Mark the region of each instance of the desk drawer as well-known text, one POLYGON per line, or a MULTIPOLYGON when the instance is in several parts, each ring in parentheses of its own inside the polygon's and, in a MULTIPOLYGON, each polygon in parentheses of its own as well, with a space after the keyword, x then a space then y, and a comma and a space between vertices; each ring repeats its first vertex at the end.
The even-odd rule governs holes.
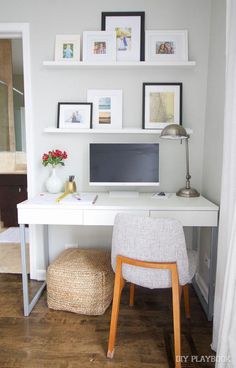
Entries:
POLYGON ((218 212, 216 211, 165 211, 159 210, 161 211, 150 211, 150 217, 169 218, 174 218, 178 220, 182 223, 183 226, 191 226, 208 227, 217 226, 218 222, 218 212))
POLYGON ((124 213, 143 216, 149 216, 149 211, 140 210, 134 210, 136 211, 130 210, 85 210, 84 213, 84 225, 113 225, 114 223, 115 216, 119 213, 124 213))
POLYGON ((83 210, 77 210, 62 208, 64 209, 58 208, 49 209, 18 209, 18 224, 46 224, 51 225, 55 224, 56 225, 83 225, 83 210))

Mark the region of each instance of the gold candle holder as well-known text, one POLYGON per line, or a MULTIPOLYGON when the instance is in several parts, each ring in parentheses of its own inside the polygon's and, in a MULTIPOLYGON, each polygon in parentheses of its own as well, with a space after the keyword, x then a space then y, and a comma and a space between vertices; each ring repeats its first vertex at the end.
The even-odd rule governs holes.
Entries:
POLYGON ((66 181, 65 186, 65 192, 70 193, 75 193, 77 190, 75 181, 66 181))

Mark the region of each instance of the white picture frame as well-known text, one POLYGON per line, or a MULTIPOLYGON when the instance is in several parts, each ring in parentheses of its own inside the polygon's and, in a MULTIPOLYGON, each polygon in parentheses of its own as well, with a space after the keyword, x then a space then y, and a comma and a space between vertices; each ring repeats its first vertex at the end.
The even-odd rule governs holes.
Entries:
POLYGON ((62 129, 90 129, 92 124, 92 110, 93 108, 92 103, 82 102, 58 102, 58 109, 57 128, 62 129))
POLYGON ((96 62, 101 62, 116 61, 116 31, 83 31, 83 61, 96 62))
POLYGON ((188 61, 188 30, 157 30, 153 31, 145 31, 145 53, 146 61, 188 61))
POLYGON ((118 129, 122 129, 122 94, 123 96, 122 90, 98 89, 89 89, 87 92, 87 102, 93 103, 93 110, 92 129, 106 129, 111 130, 118 129))
POLYGON ((63 61, 67 62, 74 61, 80 61, 80 35, 56 35, 55 50, 55 61, 63 61))

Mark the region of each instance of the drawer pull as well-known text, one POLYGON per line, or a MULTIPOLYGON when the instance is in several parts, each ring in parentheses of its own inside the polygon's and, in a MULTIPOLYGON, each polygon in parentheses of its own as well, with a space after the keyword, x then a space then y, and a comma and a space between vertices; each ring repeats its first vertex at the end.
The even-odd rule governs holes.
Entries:
POLYGON ((18 189, 18 190, 20 194, 22 190, 20 186, 18 189))

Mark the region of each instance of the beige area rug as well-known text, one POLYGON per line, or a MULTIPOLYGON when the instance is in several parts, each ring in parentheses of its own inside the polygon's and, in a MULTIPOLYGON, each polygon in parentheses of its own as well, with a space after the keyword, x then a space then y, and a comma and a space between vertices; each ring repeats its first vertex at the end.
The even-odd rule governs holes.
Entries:
MULTIPOLYGON (((0 243, 0 273, 21 273, 21 255, 20 244, 18 243, 0 243)), ((29 244, 27 244, 27 271, 29 274, 29 244)))

